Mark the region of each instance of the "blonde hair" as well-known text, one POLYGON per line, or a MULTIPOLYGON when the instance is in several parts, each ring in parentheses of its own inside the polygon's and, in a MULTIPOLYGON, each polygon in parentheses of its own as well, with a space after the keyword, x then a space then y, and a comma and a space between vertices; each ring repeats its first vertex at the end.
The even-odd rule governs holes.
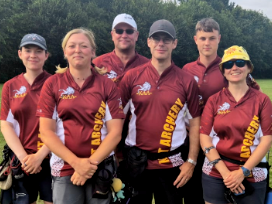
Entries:
POLYGON ((96 66, 94 66, 95 70, 95 71, 101 75, 103 75, 107 73, 107 68, 105 67, 100 68, 96 66))
MULTIPOLYGON (((74 34, 78 34, 81 33, 85 35, 88 39, 92 48, 92 49, 96 50, 97 46, 96 46, 94 33, 90 30, 80 27, 82 28, 77 28, 70 31, 66 34, 62 41, 62 49, 64 50, 70 37, 74 34)), ((61 68, 59 64, 58 66, 55 67, 57 68, 56 73, 64 73, 67 69, 69 67, 63 68, 61 68)))

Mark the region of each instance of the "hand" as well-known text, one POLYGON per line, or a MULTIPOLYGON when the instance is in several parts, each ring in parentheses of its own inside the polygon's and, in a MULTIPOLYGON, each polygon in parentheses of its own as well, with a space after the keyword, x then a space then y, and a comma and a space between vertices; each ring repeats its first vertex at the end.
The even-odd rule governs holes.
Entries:
POLYGON ((235 189, 230 189, 232 192, 238 194, 238 193, 242 193, 245 189, 244 185, 242 183, 235 189))
POLYGON ((87 179, 84 177, 80 175, 76 172, 75 171, 71 178, 71 182, 75 185, 79 186, 83 186, 85 183, 87 179))
POLYGON ((79 158, 74 167, 75 171, 81 176, 82 176, 86 179, 87 179, 91 178, 96 171, 98 167, 98 162, 94 161, 93 161, 89 158, 79 158))
POLYGON ((21 166, 24 171, 31 174, 35 174, 39 173, 42 169, 42 167, 40 166, 43 160, 43 158, 41 158, 36 154, 30 154, 26 156, 22 161, 22 166, 21 166))
POLYGON ((244 175, 242 170, 241 168, 237 170, 235 170, 230 172, 228 176, 223 179, 225 180, 223 180, 226 187, 232 189, 230 190, 235 190, 235 189, 239 191, 240 192, 239 190, 242 188, 244 191, 244 187, 242 183, 242 182, 244 179, 244 175))
POLYGON ((183 186, 188 182, 191 177, 192 177, 195 165, 192 164, 188 162, 186 162, 179 167, 180 169, 180 173, 177 178, 174 182, 174 184, 172 184, 178 188, 183 186))

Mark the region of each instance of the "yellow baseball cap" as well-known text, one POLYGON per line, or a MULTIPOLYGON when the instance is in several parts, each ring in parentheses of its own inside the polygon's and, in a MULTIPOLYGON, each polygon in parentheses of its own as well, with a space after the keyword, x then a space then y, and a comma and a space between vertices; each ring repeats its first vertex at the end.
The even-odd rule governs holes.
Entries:
POLYGON ((246 50, 241 46, 240 46, 235 45, 230 47, 224 51, 224 55, 223 55, 221 63, 219 65, 220 70, 222 71, 222 67, 223 63, 224 63, 231 60, 236 59, 241 59, 249 62, 251 66, 251 72, 252 72, 254 67, 246 50))

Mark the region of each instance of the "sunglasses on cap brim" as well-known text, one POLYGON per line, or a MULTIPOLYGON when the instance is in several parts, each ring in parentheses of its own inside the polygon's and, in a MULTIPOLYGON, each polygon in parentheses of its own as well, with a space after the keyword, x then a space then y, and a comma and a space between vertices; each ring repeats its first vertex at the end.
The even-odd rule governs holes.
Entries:
POLYGON ((116 33, 120 35, 124 33, 122 32, 126 32, 126 34, 130 35, 134 33, 136 31, 132 29, 124 29, 126 30, 122 29, 114 29, 116 33))
POLYGON ((234 65, 234 63, 237 67, 241 68, 245 66, 247 62, 247 61, 239 59, 238 60, 230 61, 223 63, 222 67, 224 68, 222 69, 231 69, 234 65))

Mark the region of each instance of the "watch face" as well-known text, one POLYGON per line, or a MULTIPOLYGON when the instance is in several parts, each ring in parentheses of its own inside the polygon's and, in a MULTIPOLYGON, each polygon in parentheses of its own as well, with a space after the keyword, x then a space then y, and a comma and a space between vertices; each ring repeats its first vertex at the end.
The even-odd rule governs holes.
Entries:
POLYGON ((243 173, 245 177, 248 177, 250 175, 250 171, 247 169, 243 167, 242 166, 243 173))

